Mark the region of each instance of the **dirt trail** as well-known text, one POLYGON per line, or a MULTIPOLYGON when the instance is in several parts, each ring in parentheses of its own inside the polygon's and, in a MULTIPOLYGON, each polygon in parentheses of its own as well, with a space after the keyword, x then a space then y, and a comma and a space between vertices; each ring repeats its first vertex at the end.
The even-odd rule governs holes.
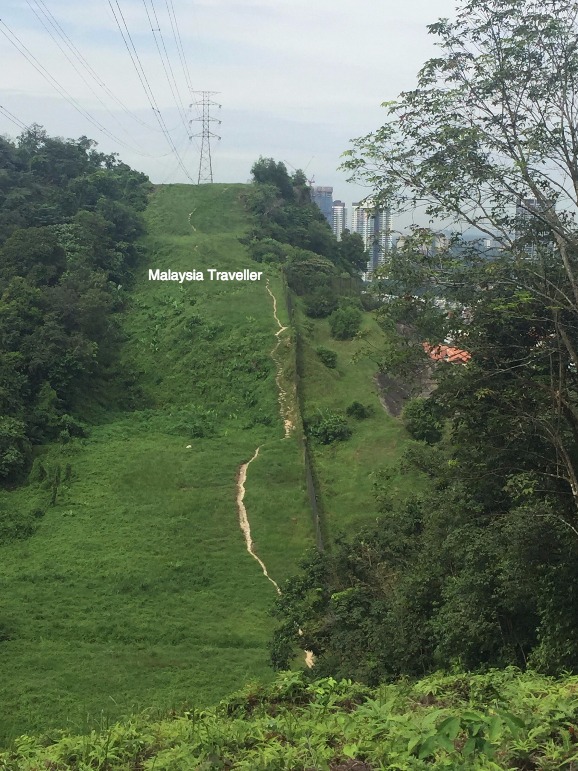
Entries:
MULTIPOLYGON (((261 447, 259 446, 250 460, 240 466, 237 478, 237 490, 236 499, 239 516, 239 524, 244 537, 247 551, 258 563, 264 575, 274 586, 278 595, 281 595, 281 591, 277 583, 269 575, 265 564, 256 553, 254 549, 249 520, 244 502, 248 466, 258 457, 261 447)), ((280 335, 288 328, 282 325, 277 315, 277 306, 276 299, 269 287, 268 279, 265 286, 273 301, 273 315, 280 329, 276 332, 277 342, 270 354, 277 367, 276 382, 279 394, 280 411, 284 421, 285 439, 289 436, 294 427, 292 421, 286 417, 286 410, 287 394, 281 385, 282 365, 276 355, 277 349, 281 342, 280 335)), ((310 651, 304 651, 304 656, 307 667, 312 668, 314 664, 314 654, 310 651)), ((303 634, 302 630, 298 629, 299 636, 303 634)))
POLYGON ((259 564, 265 577, 274 585, 277 592, 280 596, 281 592, 279 586, 269 575, 265 564, 254 551, 249 521, 244 503, 245 487, 248 466, 257 458, 261 447, 258 447, 250 460, 240 466, 237 481, 237 504, 239 515, 239 522, 245 541, 247 551, 259 564))
POLYGON ((281 343, 280 335, 288 328, 282 325, 277 314, 277 303, 276 298, 270 288, 268 278, 266 281, 266 288, 273 301, 273 314, 279 328, 275 335, 277 338, 277 342, 270 354, 277 367, 276 382, 279 395, 279 401, 281 413, 284 423, 285 439, 289 436, 294 427, 293 423, 287 416, 287 393, 281 384, 282 366, 276 354, 278 348, 281 343))

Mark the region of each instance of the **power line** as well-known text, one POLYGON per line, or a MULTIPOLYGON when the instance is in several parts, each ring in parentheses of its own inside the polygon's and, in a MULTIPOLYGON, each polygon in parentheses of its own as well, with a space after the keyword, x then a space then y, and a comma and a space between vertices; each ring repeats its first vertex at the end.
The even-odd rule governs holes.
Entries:
POLYGON ((0 105, 0 112, 2 112, 6 118, 23 130, 28 130, 31 128, 25 124, 6 108, 0 105))
MULTIPOLYGON (((182 155, 183 162, 186 160, 187 156, 191 149, 191 141, 189 137, 180 146, 179 151, 182 155)), ((173 163, 168 172, 166 172, 160 184, 166 184, 174 175, 178 170, 178 163, 175 167, 173 163)))
POLYGON ((144 127, 153 131, 160 131, 159 127, 151 125, 144 121, 122 102, 111 90, 86 59, 71 39, 43 0, 35 0, 36 4, 47 19, 53 28, 65 43, 69 49, 82 65, 86 71, 111 99, 118 104, 125 113, 144 127))
POLYGON ((150 0, 151 6, 156 22, 156 30, 153 26, 147 4, 147 0, 143 0, 143 4, 145 8, 155 43, 173 98, 177 104, 177 108, 182 122, 188 135, 188 126, 185 111, 181 97, 164 40, 154 5, 154 0, 150 0), (157 38, 158 33, 164 50, 165 57, 163 57, 157 38))
POLYGON ((79 104, 77 100, 55 79, 11 29, 0 18, 0 25, 5 28, 7 32, 0 28, 0 31, 6 38, 26 59, 42 76, 47 81, 61 94, 80 114, 97 128, 110 139, 131 151, 134 152, 133 148, 121 139, 113 134, 101 123, 79 104))
POLYGON ((186 84, 189 90, 191 95, 193 92, 192 84, 184 50, 174 7, 173 0, 165 0, 165 3, 171 24, 171 26, 179 54, 186 84))
MULTIPOLYGON (((38 20, 63 54, 74 70, 79 76, 104 109, 117 124, 124 133, 129 133, 125 127, 115 115, 102 100, 91 84, 80 70, 59 41, 33 6, 31 5, 30 0, 26 0, 28 5, 38 20)), ((144 157, 158 157, 153 154, 145 152, 141 148, 130 146, 133 152, 144 157)), ((46 15, 42 9, 40 9, 54 29, 56 29, 49 18, 46 15)), ((61 37, 60 33, 56 30, 57 34, 61 37)))
POLYGON ((157 104, 151 87, 141 62, 127 25, 118 0, 115 1, 127 35, 124 34, 116 13, 112 4, 112 0, 108 0, 109 4, 122 37, 130 56, 136 71, 152 109, 169 145, 178 161, 180 167, 191 182, 193 181, 182 161, 175 145, 170 135, 167 130, 162 114, 157 104), (127 37, 130 43, 130 47, 127 41, 127 37))
POLYGON ((201 91, 199 92, 192 92, 202 95, 199 103, 203 111, 201 117, 192 120, 202 121, 202 129, 200 133, 193 136, 201 136, 201 149, 199 163, 198 179, 197 183, 207 182, 212 183, 213 179, 211 151, 210 141, 212 137, 220 140, 220 137, 210 131, 210 126, 214 121, 220 125, 221 121, 210 116, 210 110, 211 106, 222 107, 210 99, 211 95, 218 93, 214 91, 201 91))
MULTIPOLYGON (((178 52, 185 81, 191 99, 194 93, 188 65, 183 45, 179 27, 174 7, 173 0, 165 0, 165 4, 177 50, 178 52)), ((200 152, 200 148, 194 136, 191 136, 191 140, 193 140, 198 151, 200 152)), ((201 116, 196 102, 194 105, 197 110, 197 117, 201 116)))

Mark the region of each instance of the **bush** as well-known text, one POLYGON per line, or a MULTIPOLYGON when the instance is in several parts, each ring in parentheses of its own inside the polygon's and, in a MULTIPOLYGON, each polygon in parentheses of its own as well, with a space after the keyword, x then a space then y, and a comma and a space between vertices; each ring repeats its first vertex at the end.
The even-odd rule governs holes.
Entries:
POLYGON ((376 310, 380 307, 382 303, 380 299, 375 294, 365 291, 360 296, 361 305, 365 311, 372 311, 376 310))
POLYGON ((373 409, 370 405, 366 406, 356 400, 347 407, 346 412, 347 415, 354 418, 358 420, 365 419, 369 417, 373 414, 373 409))
POLYGON ((335 368, 337 363, 337 353, 330 349, 323 347, 318 347, 316 350, 317 355, 321 361, 326 367, 331 368, 335 368))
POLYGON ((338 306, 337 298, 329 288, 326 287, 318 289, 305 297, 305 311, 306 315, 312 318, 325 318, 334 312, 338 306))
POLYGON ((336 339, 341 340, 348 340, 353 339, 359 330, 361 325, 362 315, 360 311, 353 306, 337 309, 329 318, 329 322, 332 336, 336 339))
POLYGON ((305 421, 305 430, 308 436, 317 440, 322 444, 330 444, 335 441, 342 441, 347 439, 351 436, 352 432, 346 420, 342 415, 327 410, 324 414, 320 412, 305 421))
POLYGON ((14 479, 24 468, 30 455, 30 444, 26 436, 24 423, 11 417, 0 417, 0 477, 10 481, 14 479))
POLYGON ((416 398, 409 401, 405 406, 402 413, 402 418, 406 428, 413 438, 432 444, 439 442, 442 436, 443 425, 439 408, 433 400, 422 398, 416 398))

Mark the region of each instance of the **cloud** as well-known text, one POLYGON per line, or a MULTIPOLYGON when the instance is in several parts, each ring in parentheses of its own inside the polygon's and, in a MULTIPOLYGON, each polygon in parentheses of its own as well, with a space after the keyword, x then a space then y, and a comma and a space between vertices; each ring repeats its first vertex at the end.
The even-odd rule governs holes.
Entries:
MULTIPOLYGON (((425 25, 453 13, 453 0, 415 0, 404 4, 391 0, 314 0, 173 0, 193 89, 217 90, 222 109, 213 113, 224 122, 214 130, 224 138, 214 149, 216 175, 224 181, 246 181, 252 162, 262 153, 302 166, 312 157, 317 183, 345 186, 345 175, 335 170, 350 139, 376 129, 385 118, 380 103, 413 86, 418 68, 436 52, 425 25)), ((91 84, 97 98, 37 20, 25 0, 4 0, 3 19, 55 79, 86 109, 120 139, 158 157, 168 152, 168 144, 156 126, 155 116, 121 36, 107 0, 97 0, 89 5, 71 0, 46 0, 46 5, 107 86, 132 111, 154 128, 147 132, 88 77, 75 59, 75 66, 91 84)), ((128 150, 105 135, 73 109, 4 38, 0 58, 3 79, 0 102, 26 122, 42 122, 49 132, 66 136, 92 135, 106 152, 117 150, 125 160, 155 178, 179 168, 174 158, 148 158, 128 150)), ((189 145, 158 52, 142 0, 118 0, 150 85, 168 126, 175 129, 175 140, 194 168, 196 161, 195 143, 189 145)), ((158 21, 169 56, 183 102, 188 107, 194 97, 189 93, 165 3, 154 1, 158 21)), ((0 132, 16 130, 4 118, 0 117, 0 132)), ((174 181, 185 181, 181 171, 174 171, 174 181)), ((190 131, 197 132, 200 125, 194 123, 190 131)), ((39 0, 29 0, 38 9, 39 0)))

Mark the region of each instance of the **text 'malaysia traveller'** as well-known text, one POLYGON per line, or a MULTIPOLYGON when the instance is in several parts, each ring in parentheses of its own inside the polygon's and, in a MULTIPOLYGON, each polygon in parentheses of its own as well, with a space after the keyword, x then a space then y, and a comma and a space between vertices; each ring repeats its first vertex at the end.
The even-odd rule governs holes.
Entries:
POLYGON ((170 270, 162 271, 158 269, 149 269, 148 274, 149 281, 176 281, 180 283, 187 281, 201 281, 205 280, 205 273, 208 273, 209 280, 232 281, 257 281, 262 279, 263 271, 253 271, 246 268, 240 271, 224 271, 212 268, 202 271, 197 270, 185 271, 176 271, 170 270))

